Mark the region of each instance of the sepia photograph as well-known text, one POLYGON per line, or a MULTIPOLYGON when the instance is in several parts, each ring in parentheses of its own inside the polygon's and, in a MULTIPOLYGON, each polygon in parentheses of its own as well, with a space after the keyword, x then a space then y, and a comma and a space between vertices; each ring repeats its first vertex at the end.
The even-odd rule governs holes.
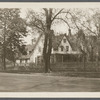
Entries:
POLYGON ((38 93, 42 93, 46 92, 53 93, 59 92, 60 93, 65 93, 72 92, 70 93, 83 92, 100 92, 100 3, 43 3, 0 3, 0 93, 11 93, 11 92, 15 93, 21 92, 38 93))

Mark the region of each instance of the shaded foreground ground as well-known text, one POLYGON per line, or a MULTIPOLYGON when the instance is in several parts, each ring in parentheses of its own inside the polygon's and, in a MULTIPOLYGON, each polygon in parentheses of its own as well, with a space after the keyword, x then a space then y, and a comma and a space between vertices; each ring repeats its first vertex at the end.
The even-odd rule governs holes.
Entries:
POLYGON ((51 76, 48 74, 41 74, 37 73, 33 74, 18 74, 4 73, 0 73, 0 92, 47 92, 45 91, 50 92, 100 92, 100 78, 90 78, 68 77, 55 76, 51 76))

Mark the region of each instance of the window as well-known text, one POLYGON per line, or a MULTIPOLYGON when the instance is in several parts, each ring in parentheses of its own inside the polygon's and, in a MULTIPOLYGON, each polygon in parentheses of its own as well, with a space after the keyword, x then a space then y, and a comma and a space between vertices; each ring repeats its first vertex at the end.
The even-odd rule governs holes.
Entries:
POLYGON ((27 59, 25 59, 25 63, 27 63, 27 59))
POLYGON ((63 39, 63 42, 66 43, 66 39, 63 39))
POLYGON ((21 63, 25 63, 25 60, 21 59, 20 62, 21 63))
POLYGON ((32 51, 29 51, 29 55, 31 52, 32 51))
POLYGON ((39 55, 37 58, 37 64, 40 64, 42 59, 41 55, 40 57, 39 55))
POLYGON ((53 51, 58 51, 58 47, 53 49, 55 50, 53 51))
POLYGON ((40 48, 39 46, 38 51, 41 52, 41 47, 40 48))
POLYGON ((66 46, 66 51, 69 51, 69 46, 66 46))
POLYGON ((20 63, 22 63, 22 60, 20 60, 20 63))
POLYGON ((63 51, 64 47, 62 45, 61 47, 61 51, 63 51))

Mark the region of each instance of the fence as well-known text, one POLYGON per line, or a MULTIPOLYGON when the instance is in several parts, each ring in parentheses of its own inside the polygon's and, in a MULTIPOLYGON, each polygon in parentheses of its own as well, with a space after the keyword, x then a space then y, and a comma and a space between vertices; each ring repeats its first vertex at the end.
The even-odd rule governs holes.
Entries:
MULTIPOLYGON (((82 62, 61 62, 59 63, 51 64, 51 68, 53 72, 100 72, 100 62, 98 63, 98 67, 97 64, 96 62, 86 62, 84 67, 84 63, 82 62)), ((9 68, 7 65, 7 69, 10 70, 23 71, 38 72, 44 72, 45 68, 44 70, 44 65, 42 64, 35 65, 34 63, 29 63, 31 64, 21 64, 20 66, 18 65, 14 66, 16 67, 11 66, 11 68, 9 64, 9 68)))
POLYGON ((62 62, 64 63, 60 63, 52 64, 51 67, 54 72, 68 72, 68 71, 72 72, 70 71, 74 72, 72 71, 77 72, 77 71, 80 72, 85 72, 83 71, 88 72, 100 72, 100 62, 98 63, 98 67, 96 62, 87 62, 86 61, 85 66, 83 62, 62 62))

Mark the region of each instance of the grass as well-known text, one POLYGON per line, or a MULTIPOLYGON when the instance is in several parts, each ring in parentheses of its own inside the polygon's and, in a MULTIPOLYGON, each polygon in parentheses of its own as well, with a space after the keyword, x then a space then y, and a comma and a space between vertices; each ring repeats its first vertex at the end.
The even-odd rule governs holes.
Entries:
MULTIPOLYGON (((55 76, 64 76, 79 77, 95 77, 99 78, 98 77, 100 78, 100 61, 97 67, 96 64, 96 62, 89 62, 85 63, 85 69, 83 63, 84 62, 63 62, 65 63, 61 63, 51 64, 52 71, 53 72, 49 74, 55 76)), ((37 66, 30 64, 32 65, 27 68, 29 69, 24 69, 26 68, 22 66, 20 67, 16 66, 18 69, 15 70, 13 66, 11 65, 12 66, 7 66, 7 70, 5 71, 4 72, 1 68, 0 72, 13 73, 25 74, 36 73, 44 73, 44 66, 42 65, 37 66)))

